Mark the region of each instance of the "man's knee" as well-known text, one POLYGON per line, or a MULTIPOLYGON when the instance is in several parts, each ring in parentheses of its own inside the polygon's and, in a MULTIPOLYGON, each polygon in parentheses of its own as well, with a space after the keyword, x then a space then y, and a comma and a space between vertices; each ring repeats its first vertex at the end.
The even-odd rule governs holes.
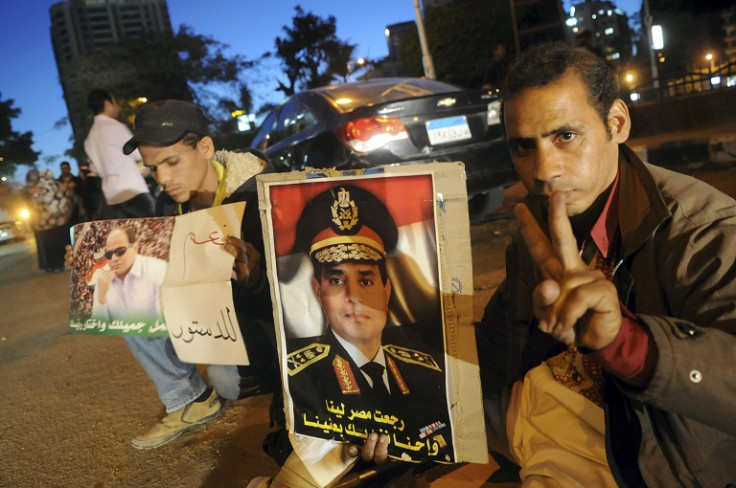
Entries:
POLYGON ((240 377, 237 366, 233 365, 207 365, 207 372, 209 383, 218 393, 222 397, 228 400, 238 400, 240 393, 240 377))

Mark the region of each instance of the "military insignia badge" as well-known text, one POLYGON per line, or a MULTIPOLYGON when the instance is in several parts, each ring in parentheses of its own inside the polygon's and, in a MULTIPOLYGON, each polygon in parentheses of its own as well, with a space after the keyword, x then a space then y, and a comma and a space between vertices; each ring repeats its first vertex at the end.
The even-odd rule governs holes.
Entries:
POLYGON ((350 199, 350 192, 341 187, 331 207, 332 217, 332 221, 340 231, 348 231, 354 228, 359 223, 358 214, 358 209, 355 203, 355 201, 350 199))
POLYGON ((332 363, 335 374, 341 390, 343 394, 360 394, 360 390, 356 379, 349 362, 337 354, 332 363))
POLYGON ((429 354, 419 351, 403 347, 389 344, 383 346, 384 351, 400 361, 422 366, 439 371, 441 371, 441 369, 433 357, 429 354))
POLYGON ((292 376, 327 356, 331 347, 326 344, 313 343, 305 347, 293 352, 287 356, 287 366, 288 374, 292 376))

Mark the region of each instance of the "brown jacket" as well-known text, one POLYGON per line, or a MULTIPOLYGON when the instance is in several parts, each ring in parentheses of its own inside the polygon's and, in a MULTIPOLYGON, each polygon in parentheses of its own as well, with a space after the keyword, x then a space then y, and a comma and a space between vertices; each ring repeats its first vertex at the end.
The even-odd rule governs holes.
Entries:
MULTIPOLYGON (((639 318, 651 333, 659 355, 653 379, 647 389, 634 389, 611 377, 606 392, 607 455, 614 475, 621 486, 736 487, 736 369, 733 362, 736 352, 736 201, 694 178, 641 162, 631 150, 622 145, 620 158, 619 223, 623 255, 613 279, 623 304, 639 318)), ((565 348, 538 330, 532 316, 531 293, 542 278, 518 232, 508 248, 506 259, 507 278, 490 300, 477 333, 484 396, 491 398, 537 364, 565 348)), ((545 227, 544 209, 528 201, 540 224, 545 227)))

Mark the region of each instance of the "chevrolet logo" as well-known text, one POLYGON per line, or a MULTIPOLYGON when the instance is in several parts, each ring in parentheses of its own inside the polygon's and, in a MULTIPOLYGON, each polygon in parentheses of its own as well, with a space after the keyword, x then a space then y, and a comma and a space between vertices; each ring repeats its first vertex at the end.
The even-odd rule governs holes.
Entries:
POLYGON ((449 107, 453 106, 456 102, 456 98, 445 98, 438 101, 437 104, 438 107, 449 107))

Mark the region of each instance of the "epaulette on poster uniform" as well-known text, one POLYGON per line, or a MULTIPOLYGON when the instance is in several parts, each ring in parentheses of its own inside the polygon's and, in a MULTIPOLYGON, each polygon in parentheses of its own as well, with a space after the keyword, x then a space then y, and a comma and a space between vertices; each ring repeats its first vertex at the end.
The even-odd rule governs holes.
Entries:
POLYGON ((293 352, 287 356, 287 364, 288 374, 291 376, 324 358, 329 354, 330 346, 329 344, 313 343, 303 348, 293 352))
POLYGON ((417 365, 436 370, 441 372, 441 369, 434 359, 430 354, 415 350, 391 344, 388 344, 383 346, 384 351, 393 357, 403 362, 417 365))

